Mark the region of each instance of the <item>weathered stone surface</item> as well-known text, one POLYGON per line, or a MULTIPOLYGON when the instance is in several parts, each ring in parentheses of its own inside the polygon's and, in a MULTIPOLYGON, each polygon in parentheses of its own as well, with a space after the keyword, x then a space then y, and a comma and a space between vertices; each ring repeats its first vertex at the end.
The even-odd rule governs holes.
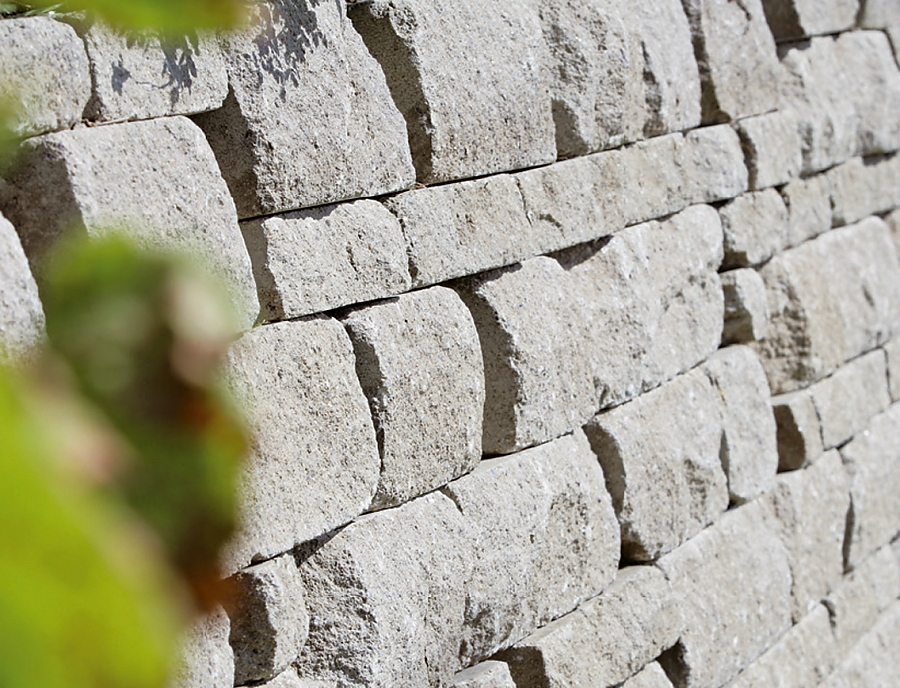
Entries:
POLYGON ((455 286, 471 312, 479 335, 484 363, 486 394, 484 423, 483 451, 488 454, 508 453, 555 438, 583 424, 595 410, 595 393, 590 360, 587 354, 587 335, 583 310, 574 299, 576 281, 551 258, 538 257, 507 269, 485 273, 459 282, 455 286))
POLYGON ((605 688, 619 684, 676 642, 682 629, 683 622, 678 602, 663 574, 653 567, 641 566, 621 569, 612 585, 601 595, 583 604, 573 612, 546 626, 500 655, 509 666, 517 686, 551 686, 555 688, 593 686, 605 688))
POLYGON ((685 134, 685 171, 687 178, 685 182, 685 193, 691 203, 707 203, 732 198, 748 190, 749 180, 739 137, 732 127, 725 125, 718 125, 694 130, 685 134))
POLYGON ((758 500, 727 513, 715 524, 660 560, 658 564, 671 583, 685 617, 685 626, 675 650, 663 656, 660 661, 679 686, 712 688, 725 683, 769 647, 791 624, 789 611, 791 575, 786 553, 778 538, 766 525, 762 507, 758 500))
POLYGON ((900 210, 896 210, 887 215, 884 219, 888 227, 896 250, 900 257, 900 210))
POLYGON ((392 296, 409 290, 411 286, 404 239, 396 218, 379 203, 370 199, 325 206, 267 218, 242 222, 241 228, 253 265, 264 316, 270 320, 288 319, 332 309, 340 306, 392 296))
POLYGON ((18 231, 31 264, 39 266, 46 251, 64 232, 85 230, 90 237, 120 230, 147 247, 187 251, 208 265, 222 279, 229 290, 243 328, 253 325, 259 310, 250 260, 239 230, 234 206, 201 131, 185 118, 176 117, 144 122, 134 122, 51 134, 27 141, 23 160, 5 192, 0 189, 0 204, 18 231))
POLYGON ((324 317, 265 326, 251 331, 232 347, 225 374, 237 398, 243 402, 253 436, 252 452, 245 465, 241 488, 240 528, 225 554, 226 564, 232 571, 256 560, 267 559, 345 523, 369 507, 377 485, 380 461, 369 408, 356 376, 354 356, 349 338, 339 322, 324 317))
POLYGON ((223 36, 230 90, 222 108, 195 118, 208 137, 242 218, 409 188, 415 179, 403 118, 394 105, 382 71, 347 18, 345 2, 296 3, 285 0, 268 0, 254 4, 247 28, 223 36))
POLYGON ((888 212, 900 205, 900 192, 896 191, 900 183, 900 156, 895 154, 887 157, 854 158, 849 161, 829 170, 827 174, 831 195, 832 219, 833 225, 840 226, 859 221, 870 215, 888 212))
POLYGON ((896 497, 900 492, 900 472, 898 458, 898 448, 900 444, 900 405, 895 404, 888 410, 872 419, 866 431, 858 435, 840 450, 850 481, 851 505, 845 550, 845 564, 848 569, 856 568, 871 552, 892 540, 900 530, 900 501, 896 497))
POLYGON ((469 525, 469 542, 472 549, 472 575, 467 587, 461 639, 458 646, 464 667, 504 649, 601 592, 615 577, 620 553, 619 529, 601 469, 584 434, 579 430, 573 434, 508 457, 486 460, 470 475, 450 484, 445 490, 469 525))
POLYGON ((662 667, 657 662, 653 662, 622 684, 620 688, 672 688, 672 684, 662 667))
POLYGON ((45 324, 43 310, 37 287, 19 240, 12 225, 0 214, 0 363, 14 363, 28 359, 43 338, 45 324))
POLYGON ((83 43, 71 28, 48 17, 39 16, 5 19, 0 24, 0 91, 17 103, 19 108, 12 123, 13 131, 23 137, 69 128, 80 121, 91 91, 91 82, 88 59, 83 43))
POLYGON ((825 682, 821 684, 823 688, 855 688, 859 686, 888 687, 892 685, 900 673, 900 657, 896 650, 900 641, 900 602, 895 602, 878 620, 825 682))
POLYGON ((893 402, 900 401, 900 338, 896 338, 885 345, 884 349, 887 359, 887 367, 890 397, 893 402))
POLYGON ((788 245, 796 246, 831 229, 832 219, 830 183, 827 174, 801 179, 795 179, 781 189, 781 193, 789 213, 788 245))
POLYGON ((233 578, 236 586, 237 596, 229 613, 231 620, 230 643, 234 653, 234 683, 238 685, 271 679, 285 670, 296 659, 307 637, 309 620, 306 608, 302 582, 293 556, 288 554, 239 571, 233 578))
POLYGON ((892 26, 900 25, 900 6, 893 0, 863 0, 862 7, 858 19, 860 26, 864 28, 879 28, 883 29, 892 26))
POLYGON ((715 387, 722 402, 724 435, 720 454, 722 465, 728 481, 729 496, 732 503, 739 504, 749 501, 770 489, 773 484, 778 465, 776 430, 766 375, 755 353, 745 346, 732 346, 720 350, 700 367, 715 387))
POLYGON ((735 198, 720 209, 724 238, 725 256, 723 266, 727 268, 744 267, 758 265, 766 261, 788 244, 789 224, 789 213, 782 197, 774 188, 758 192, 752 192, 735 198))
POLYGON ((621 150, 622 162, 625 172, 624 195, 624 217, 626 226, 658 218, 679 211, 688 205, 687 175, 690 168, 693 180, 696 176, 689 166, 684 138, 680 133, 636 143, 621 150))
POLYGON ((889 340, 900 323, 900 266, 886 225, 876 217, 857 224, 832 231, 775 257, 759 271, 767 287, 770 319, 769 333, 764 341, 754 344, 766 369, 773 394, 791 391, 829 375, 842 363, 889 340))
POLYGON ((791 471, 801 469, 815 461, 824 451, 821 430, 821 424, 809 389, 773 397, 771 401, 777 426, 777 437, 779 457, 779 471, 791 471))
POLYGON ((174 670, 169 684, 170 688, 231 688, 234 684, 234 661, 231 648, 228 643, 229 633, 229 619, 223 609, 219 608, 206 617, 198 621, 184 633, 181 648, 181 656, 174 670))
POLYGON ((722 337, 722 345, 745 343, 764 338, 768 329, 768 316, 766 290, 762 279, 755 270, 746 268, 727 271, 720 275, 725 303, 724 322, 722 337))
POLYGON ((592 419, 585 429, 602 466, 621 528, 623 558, 628 561, 651 561, 672 550, 714 521, 728 505, 728 488, 720 457, 723 434, 722 408, 716 391, 703 372, 696 371, 685 375, 628 403, 605 412, 592 419))
POLYGON ((354 346, 357 373, 371 409, 381 460, 381 474, 372 507, 379 508, 399 504, 438 487, 472 470, 480 460, 485 393, 484 372, 478 334, 469 311, 454 291, 443 287, 433 287, 352 310, 340 317, 354 346))
POLYGON ((331 681, 321 681, 313 679, 307 679, 299 677, 295 669, 288 669, 270 681, 263 684, 255 684, 264 688, 338 688, 338 684, 331 681))
POLYGON ((729 121, 774 110, 779 106, 778 80, 779 68, 775 45, 760 0, 743 0, 740 4, 728 0, 682 0, 692 31, 693 43, 700 73, 702 89, 702 119, 704 123, 729 121))
POLYGON ((516 688, 507 665, 498 661, 486 661, 456 674, 447 685, 447 688, 516 688))
POLYGON ((819 34, 834 33, 850 28, 854 25, 861 0, 762 0, 768 22, 775 37, 779 41, 798 39, 819 34))
POLYGON ((761 190, 772 186, 784 184, 799 176, 802 164, 802 156, 797 117, 793 111, 784 110, 746 118, 738 122, 736 126, 743 147, 749 174, 749 185, 751 190, 761 190))
POLYGON ((425 0, 375 0, 353 6, 350 16, 372 55, 380 62, 395 102, 405 119, 418 181, 425 183, 447 181, 535 166, 557 158, 549 87, 548 53, 535 5, 518 5, 515 12, 488 0, 464 0, 436 5, 425 0))

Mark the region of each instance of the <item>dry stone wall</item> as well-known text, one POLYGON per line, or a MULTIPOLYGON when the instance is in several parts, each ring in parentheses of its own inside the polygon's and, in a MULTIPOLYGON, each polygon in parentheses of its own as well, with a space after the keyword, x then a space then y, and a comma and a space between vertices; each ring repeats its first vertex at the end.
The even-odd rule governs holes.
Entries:
POLYGON ((223 570, 244 593, 240 604, 202 620, 189 637, 176 688, 362 688, 719 688, 898 685, 900 626, 900 3, 890 0, 546 0, 535 2, 386 0, 258 0, 249 27, 228 35, 135 40, 82 17, 32 17, 0 20, 0 84, 14 87, 25 107, 17 129, 27 137, 20 165, 0 181, 0 328, 5 358, 20 361, 41 338, 40 277, 46 249, 68 231, 96 236, 126 224, 141 243, 190 249, 227 280, 246 329, 233 345, 223 374, 244 406, 255 438, 242 475, 240 528, 222 556, 223 570))

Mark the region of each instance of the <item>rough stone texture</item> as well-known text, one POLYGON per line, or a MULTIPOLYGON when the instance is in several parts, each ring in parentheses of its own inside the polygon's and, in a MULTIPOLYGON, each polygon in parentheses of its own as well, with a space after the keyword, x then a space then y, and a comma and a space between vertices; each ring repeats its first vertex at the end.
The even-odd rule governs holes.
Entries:
POLYGON ((201 619, 185 632, 181 646, 181 655, 169 683, 169 688, 231 688, 234 684, 234 659, 228 642, 229 634, 229 620, 224 610, 218 608, 206 617, 201 619))
POLYGON ((479 335, 484 363, 486 391, 483 450, 487 454, 509 453, 559 436, 583 424, 595 410, 595 395, 583 308, 574 299, 575 279, 550 258, 538 257, 507 269, 494 271, 462 280, 455 286, 471 312, 479 335))
POLYGON ((264 688, 338 688, 338 684, 331 681, 321 681, 313 679, 306 679, 299 677, 295 669, 288 669, 275 678, 263 684, 255 684, 264 688))
POLYGON ((728 505, 728 488, 720 457, 723 434, 722 408, 717 392, 704 374, 698 371, 687 374, 630 402, 596 416, 585 428, 593 448, 602 466, 621 528, 623 558, 628 561, 651 561, 672 550, 714 521, 728 505))
POLYGON ((780 194, 774 189, 768 189, 763 191, 748 193, 732 200, 720 209, 724 238, 725 257, 723 267, 728 268, 754 266, 766 261, 788 244, 789 224, 789 212, 780 194))
POLYGON ((760 0, 743 0, 739 3, 728 0, 682 0, 692 31, 694 49, 700 73, 702 88, 702 119, 704 123, 729 121, 774 110, 779 106, 778 78, 779 68, 775 45, 760 0))
POLYGON ((898 458, 900 443, 900 405, 896 404, 885 412, 872 419, 866 431, 858 435, 840 450, 850 481, 851 505, 845 549, 845 564, 848 569, 856 568, 871 552, 892 540, 900 530, 900 500, 896 499, 900 491, 900 472, 898 458))
POLYGON ((516 688, 507 665, 498 661, 486 661, 456 674, 447 685, 447 688, 516 688))
POLYGON ((900 210, 896 210, 885 217, 884 219, 890 231, 891 237, 895 246, 898 256, 900 256, 900 210))
POLYGON ((625 173, 624 194, 624 217, 626 225, 636 224, 677 212, 688 205, 687 174, 695 172, 689 165, 684 138, 681 134, 672 134, 637 143, 622 149, 622 162, 625 173))
POLYGON ((472 551, 472 577, 467 585, 462 635, 458 645, 463 666, 472 664, 507 647, 600 593, 616 576, 620 550, 619 529, 601 469, 584 434, 580 431, 512 456, 485 460, 472 474, 450 484, 445 490, 469 525, 469 540, 472 551))
POLYGON ((770 319, 769 332, 766 339, 754 345, 766 369, 773 392, 777 394, 795 390, 830 374, 842 363, 889 340, 900 323, 900 266, 886 225, 878 218, 871 218, 855 225, 832 231, 776 256, 759 271, 767 287, 770 319))
POLYGON ((824 451, 820 421, 809 389, 773 397, 771 401, 777 428, 777 438, 779 458, 779 471, 791 471, 801 469, 813 463, 824 451))
POLYGON ((465 0, 436 4, 423 0, 375 0, 354 5, 351 11, 354 26, 383 69, 395 103, 404 117, 417 178, 422 183, 442 182, 529 167, 556 160, 555 133, 549 88, 548 49, 544 41, 536 6, 529 4, 518 5, 513 13, 507 6, 486 0, 465 0))
POLYGON ((879 28, 883 29, 888 27, 900 25, 900 7, 895 0, 862 0, 861 4, 862 6, 858 19, 859 25, 864 28, 879 28))
POLYGON ((744 152, 749 174, 749 187, 753 190, 760 190, 773 186, 787 183, 799 176, 802 164, 802 155, 797 116, 793 111, 785 110, 742 119, 736 125, 744 152))
POLYGON ((720 453, 721 462, 728 481, 729 496, 732 503, 739 504, 749 501, 770 489, 773 484, 778 465, 776 430, 766 375, 755 353, 745 346, 733 346, 720 350, 702 365, 702 369, 717 390, 723 406, 724 437, 720 453))
POLYGON ((691 203, 707 203, 732 198, 748 190, 749 186, 749 179, 739 136, 732 127, 725 124, 693 130, 685 135, 685 164, 686 168, 685 193, 691 203))
POLYGON ((832 220, 833 225, 840 226, 859 221, 870 215, 891 211, 900 204, 900 192, 896 191, 900 183, 900 156, 894 155, 886 157, 854 158, 830 170, 827 175, 831 192, 832 220))
POLYGON ((854 25, 861 0, 762 0, 768 22, 777 41, 798 39, 819 34, 834 33, 850 28, 854 25))
POLYGON ((621 569, 612 585, 601 595, 583 604, 573 612, 546 626, 500 655, 508 665, 517 686, 551 686, 555 688, 609 687, 619 684, 675 643, 681 633, 683 622, 679 605, 664 575, 655 567, 640 566, 621 569))
POLYGON ((662 667, 657 662, 653 662, 622 684, 620 688, 672 688, 672 684, 662 667))
POLYGON ((482 420, 484 412, 485 386, 481 350, 477 332, 469 311, 454 291, 443 287, 433 287, 349 311, 340 317, 354 346, 357 373, 371 409, 381 458, 381 472, 372 507, 379 508, 399 504, 438 487, 472 470, 481 458, 482 420))
POLYGON ((20 242, 11 224, 0 214, 0 364, 20 362, 29 359, 43 338, 45 324, 43 310, 36 284, 20 242))
POLYGON ((831 229, 832 219, 830 181, 826 174, 802 179, 795 179, 781 189, 781 193, 787 207, 789 216, 788 246, 796 246, 831 229))
POLYGON ((890 396, 893 402, 900 401, 900 337, 886 344, 884 348, 887 359, 887 366, 890 396))
POLYGON ((345 1, 296 3, 285 0, 267 0, 253 5, 248 27, 223 36, 230 90, 222 108, 195 118, 209 139, 242 218, 363 196, 377 195, 410 187, 415 179, 403 118, 394 105, 382 72, 346 16, 345 1))
POLYGON ((231 620, 230 643, 234 651, 235 685, 271 679, 285 670, 296 659, 307 637, 309 620, 306 608, 302 583, 294 557, 288 554, 239 571, 234 577, 237 593, 233 608, 229 613, 231 620))
POLYGON ((727 513, 714 525, 663 558, 658 563, 672 585, 685 617, 685 628, 675 649, 660 659, 669 676, 677 677, 675 682, 678 686, 713 688, 725 683, 769 647, 791 624, 789 606, 790 601, 791 577, 787 554, 776 535, 766 526, 763 510, 758 500, 727 513))
POLYGON ((185 118, 175 117, 146 122, 134 122, 51 134, 27 141, 23 159, 5 191, 0 188, 0 204, 18 231, 30 263, 39 267, 46 251, 64 232, 85 230, 90 237, 121 230, 146 247, 189 251, 225 281, 243 327, 251 327, 260 311, 249 257, 239 230, 234 206, 201 131, 185 118))
POLYGON ((253 265, 264 316, 269 320, 287 319, 361 302, 392 296, 409 290, 411 286, 404 239, 396 218, 379 203, 370 199, 324 206, 268 218, 242 222, 241 228, 253 265))
POLYGON ((266 326, 251 331, 232 347, 225 374, 237 398, 243 402, 253 436, 252 452, 243 469, 239 530, 226 552, 226 566, 234 570, 255 560, 270 558, 351 520, 369 506, 377 484, 380 460, 369 408, 356 376, 354 356, 349 338, 339 322, 322 317, 266 326))
POLYGON ((768 329, 768 315, 765 285, 757 272, 751 269, 736 269, 720 274, 725 303, 724 322, 722 337, 723 345, 743 343, 763 339, 768 329))
POLYGON ((47 17, 4 18, 0 25, 0 90, 17 103, 19 109, 12 123, 13 131, 23 137, 70 128, 80 121, 91 91, 91 82, 88 59, 82 42, 72 28, 47 17))
POLYGON ((837 447, 865 428, 872 417, 885 410, 891 403, 889 392, 884 351, 879 349, 857 358, 838 369, 834 374, 810 387, 812 397, 821 425, 823 441, 825 449, 837 447))
POLYGON ((890 688, 900 673, 900 657, 896 650, 900 642, 900 602, 895 602, 878 620, 876 624, 870 629, 844 660, 822 685, 823 688, 855 688, 859 686, 878 688, 890 688))

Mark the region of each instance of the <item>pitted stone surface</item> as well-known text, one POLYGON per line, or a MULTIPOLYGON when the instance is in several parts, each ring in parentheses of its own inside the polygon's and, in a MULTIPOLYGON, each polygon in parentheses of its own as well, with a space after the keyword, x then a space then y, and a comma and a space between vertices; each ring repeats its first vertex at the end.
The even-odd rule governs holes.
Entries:
POLYGON ((397 106, 405 118, 417 180, 423 183, 441 182, 530 167, 557 159, 549 88, 548 49, 544 42, 537 10, 532 4, 518 4, 514 10, 488 0, 462 0, 437 5, 426 0, 377 0, 356 4, 351 11, 354 26, 370 51, 380 63, 397 106))
POLYGON ((672 134, 637 143, 622 149, 622 162, 625 172, 624 199, 624 214, 625 224, 630 225, 643 222, 679 211, 688 205, 689 182, 696 178, 696 173, 690 165, 684 138, 681 134, 672 134))
POLYGON ((338 688, 338 684, 331 681, 321 681, 313 679, 306 679, 299 677, 295 669, 291 668, 280 674, 275 678, 263 684, 255 684, 264 688, 338 688))
POLYGON ((894 155, 884 157, 854 158, 828 171, 827 176, 831 194, 832 222, 836 227, 860 221, 870 215, 888 212, 900 205, 900 192, 896 191, 900 183, 900 156, 894 155))
POLYGON ((768 22, 777 41, 794 40, 819 34, 833 33, 851 28, 855 23, 861 0, 762 0, 768 22))
POLYGON ((796 246, 831 229, 832 223, 831 194, 829 178, 826 174, 802 179, 795 179, 781 189, 781 193, 787 207, 789 216, 788 246, 796 246))
POLYGON ((247 27, 223 36, 230 90, 221 109, 194 118, 207 135, 242 218, 409 188, 415 181, 403 117, 393 103, 384 75, 347 18, 345 2, 294 3, 287 0, 267 0, 255 4, 247 27))
POLYGON ((875 624, 863 637, 838 667, 821 686, 825 688, 854 688, 858 686, 889 686, 900 673, 900 657, 895 650, 900 642, 900 602, 896 602, 885 611, 875 624))
POLYGON ((44 315, 36 283, 13 226, 0 215, 0 363, 13 363, 26 360, 32 356, 43 337, 45 325, 44 315))
POLYGON ((355 308, 340 317, 354 346, 357 373, 371 409, 381 458, 381 474, 372 507, 379 508, 397 505, 438 487, 472 470, 481 459, 482 421, 484 410, 485 386, 481 350, 477 332, 469 311, 454 291, 443 287, 434 287, 366 306, 355 308))
POLYGON ((722 266, 728 268, 754 266, 763 263, 788 244, 789 224, 789 212, 780 194, 774 189, 768 189, 760 192, 752 192, 735 198, 720 209, 724 238, 725 257, 722 266))
POLYGON ((620 688, 673 688, 673 685, 659 663, 654 661, 622 684, 620 688))
POLYGON ((507 665, 502 662, 490 660, 476 665, 457 674, 447 683, 447 688, 516 688, 507 665))
POLYGON ((748 190, 749 186, 749 178, 739 136, 731 126, 723 124, 694 130, 685 134, 686 196, 691 203, 707 203, 732 198, 748 190))
POLYGON ((231 688, 234 684, 234 663, 232 651, 229 645, 229 620, 224 610, 217 608, 213 612, 197 621, 184 634, 181 645, 181 655, 175 667, 168 688, 231 688))
POLYGON ((809 465, 824 452, 821 430, 821 424, 810 391, 806 389, 773 397, 771 401, 776 422, 779 458, 779 471, 790 471, 797 470, 809 465))
POLYGON ((768 310, 765 285, 757 272, 753 269, 746 268, 726 271, 720 275, 725 303, 724 323, 722 337, 723 345, 745 343, 763 339, 768 329, 768 310))
POLYGON ((799 176, 802 165, 801 145, 796 114, 789 109, 741 119, 736 125, 743 147, 749 174, 749 185, 751 190, 761 190, 772 186, 784 184, 799 176))

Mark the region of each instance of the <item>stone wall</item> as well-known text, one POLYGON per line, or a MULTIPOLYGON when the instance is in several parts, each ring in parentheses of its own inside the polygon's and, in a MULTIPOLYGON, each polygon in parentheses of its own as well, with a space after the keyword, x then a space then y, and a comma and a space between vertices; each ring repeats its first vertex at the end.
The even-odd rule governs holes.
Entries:
POLYGON ((122 36, 83 19, 39 17, 0 20, 0 81, 17 87, 27 108, 19 130, 28 137, 21 165, 0 184, 2 331, 7 349, 20 356, 40 335, 42 317, 34 279, 47 248, 74 225, 96 236, 125 221, 146 245, 190 248, 227 279, 247 330, 231 350, 225 375, 248 412, 255 438, 242 478, 241 528, 223 555, 223 568, 246 593, 242 607, 209 618, 191 635, 179 686, 549 688, 890 686, 900 677, 900 183, 900 76, 893 46, 900 46, 900 3, 889 0, 546 0, 538 2, 390 0, 266 0, 254 5, 253 25, 237 33, 164 42, 122 36))

